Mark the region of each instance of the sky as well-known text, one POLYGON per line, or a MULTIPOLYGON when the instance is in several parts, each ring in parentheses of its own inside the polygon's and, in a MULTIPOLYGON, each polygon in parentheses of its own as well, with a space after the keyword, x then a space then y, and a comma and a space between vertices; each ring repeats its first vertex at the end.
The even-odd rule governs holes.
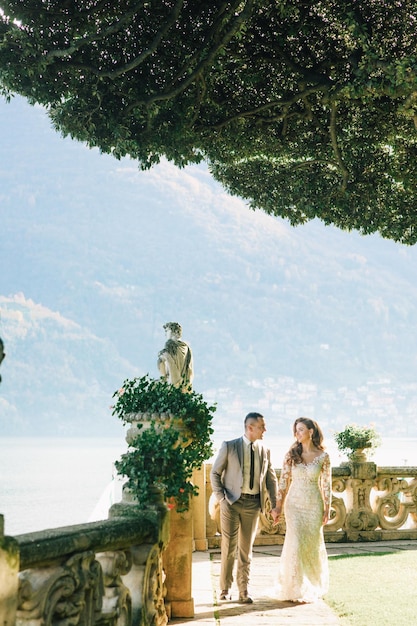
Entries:
POLYGON ((56 134, 44 112, 16 97, 10 105, 0 101, 0 212, 4 236, 0 252, 0 333, 6 341, 7 358, 2 366, 3 382, 0 392, 0 414, 7 429, 67 433, 84 429, 87 415, 93 431, 100 425, 112 433, 110 406, 112 394, 126 377, 148 373, 157 376, 156 355, 164 342, 163 323, 179 320, 194 351, 197 389, 219 402, 219 422, 235 425, 247 408, 256 404, 273 416, 278 428, 301 411, 327 420, 368 419, 374 414, 383 421, 413 414, 414 392, 388 385, 388 391, 366 389, 369 380, 414 380, 416 301, 416 250, 373 236, 366 237, 322 225, 318 220, 294 229, 285 221, 248 208, 241 199, 228 195, 212 178, 204 165, 179 169, 164 160, 150 171, 140 172, 131 159, 116 160, 56 134))

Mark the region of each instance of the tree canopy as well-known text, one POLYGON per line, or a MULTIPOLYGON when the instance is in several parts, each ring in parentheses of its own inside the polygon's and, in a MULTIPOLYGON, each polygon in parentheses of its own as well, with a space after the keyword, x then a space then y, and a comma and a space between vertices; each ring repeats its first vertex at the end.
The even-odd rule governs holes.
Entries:
POLYGON ((0 1, 0 88, 6 97, 18 92, 32 103, 45 104, 56 130, 120 158, 128 154, 144 168, 151 167, 163 156, 180 166, 205 160, 213 174, 228 191, 247 200, 250 206, 288 219, 294 225, 318 217, 326 223, 366 233, 378 232, 384 237, 409 244, 417 242, 417 2, 408 0, 270 0, 141 0, 28 0, 0 1))

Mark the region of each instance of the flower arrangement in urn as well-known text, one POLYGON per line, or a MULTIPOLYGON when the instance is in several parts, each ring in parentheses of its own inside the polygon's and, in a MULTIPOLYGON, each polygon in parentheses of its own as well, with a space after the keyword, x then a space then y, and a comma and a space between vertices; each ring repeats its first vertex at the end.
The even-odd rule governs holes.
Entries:
POLYGON ((211 437, 213 430, 211 425, 215 406, 209 406, 200 395, 190 388, 175 387, 163 379, 154 380, 147 376, 125 381, 122 388, 112 395, 117 399, 113 409, 113 414, 120 418, 124 424, 131 423, 136 424, 128 440, 129 446, 128 450, 115 464, 118 474, 127 477, 127 488, 139 504, 146 507, 154 501, 156 491, 161 493, 179 512, 188 510, 191 495, 198 493, 198 489, 191 481, 193 470, 199 468, 213 453, 211 437))
POLYGON ((353 423, 346 426, 342 431, 335 433, 334 437, 339 451, 345 453, 350 460, 367 460, 363 451, 366 449, 370 455, 374 453, 375 449, 381 444, 381 438, 372 424, 368 426, 360 426, 353 423))

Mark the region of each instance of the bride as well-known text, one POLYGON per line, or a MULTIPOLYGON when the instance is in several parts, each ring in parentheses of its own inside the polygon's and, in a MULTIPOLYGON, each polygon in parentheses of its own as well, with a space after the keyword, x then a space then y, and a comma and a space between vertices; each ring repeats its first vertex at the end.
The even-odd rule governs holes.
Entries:
POLYGON ((329 455, 324 451, 322 431, 316 422, 301 416, 294 423, 293 430, 296 440, 285 456, 279 482, 279 490, 277 502, 277 509, 280 515, 284 506, 286 530, 284 543, 279 565, 278 588, 278 599, 296 602, 312 602, 322 597, 328 590, 328 563, 322 527, 328 522, 331 499, 331 468, 329 455))

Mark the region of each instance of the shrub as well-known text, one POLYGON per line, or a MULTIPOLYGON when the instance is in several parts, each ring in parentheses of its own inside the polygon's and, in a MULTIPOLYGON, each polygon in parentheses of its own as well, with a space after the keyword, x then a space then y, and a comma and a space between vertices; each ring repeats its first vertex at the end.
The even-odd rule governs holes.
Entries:
POLYGON ((212 432, 212 421, 216 406, 209 406, 204 400, 202 395, 195 392, 190 388, 177 388, 162 379, 154 380, 146 376, 125 381, 122 388, 113 394, 117 400, 112 412, 125 423, 137 421, 139 430, 130 443, 128 450, 115 465, 119 474, 127 477, 127 488, 142 506, 148 505, 153 501, 156 487, 162 492, 165 498, 175 502, 178 511, 188 510, 190 495, 197 495, 198 489, 191 481, 193 470, 199 468, 213 453, 212 432), (146 425, 140 423, 141 418, 146 420, 146 425))

